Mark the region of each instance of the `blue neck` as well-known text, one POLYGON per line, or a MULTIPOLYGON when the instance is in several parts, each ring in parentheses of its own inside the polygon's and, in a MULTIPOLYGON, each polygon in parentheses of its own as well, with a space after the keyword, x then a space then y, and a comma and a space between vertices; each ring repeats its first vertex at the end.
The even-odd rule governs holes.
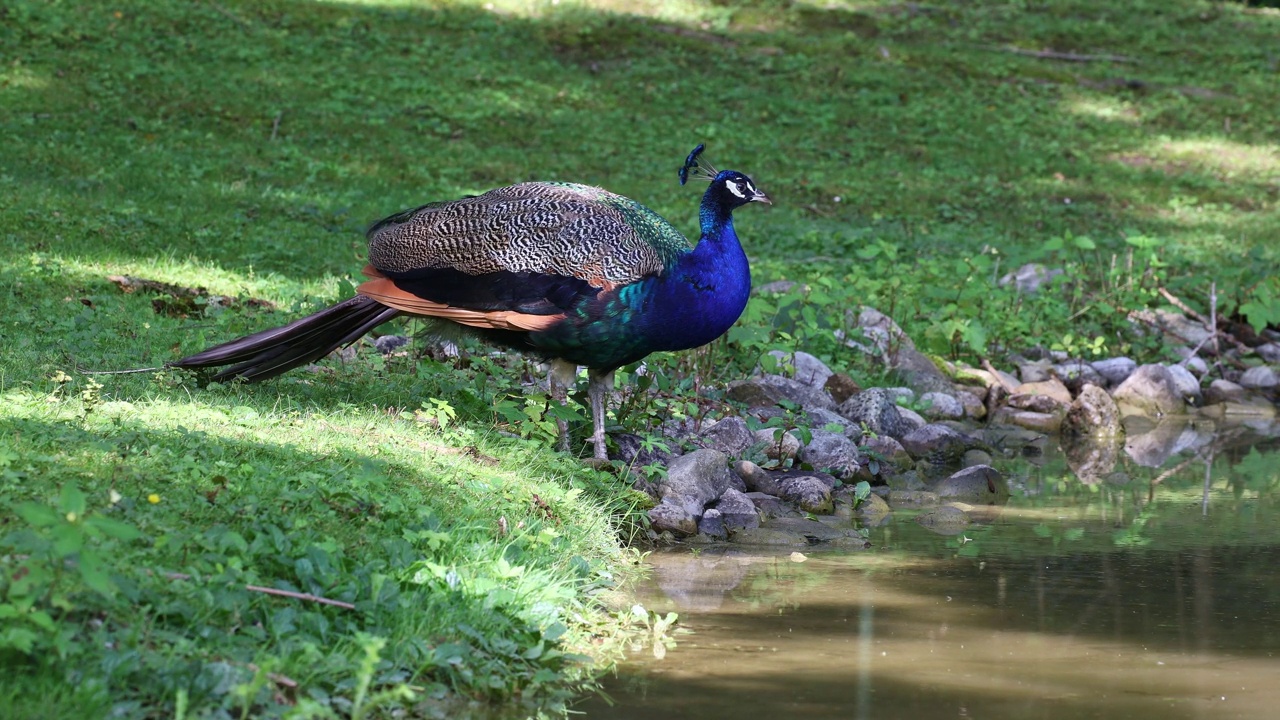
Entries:
POLYGON ((653 294, 661 300, 655 305, 665 309, 661 317, 655 317, 648 331, 658 349, 678 350, 698 347, 714 340, 728 330, 743 312, 750 292, 751 280, 748 262, 734 229, 730 209, 714 201, 709 191, 703 198, 700 210, 701 237, 697 247, 679 259, 658 281, 653 294))

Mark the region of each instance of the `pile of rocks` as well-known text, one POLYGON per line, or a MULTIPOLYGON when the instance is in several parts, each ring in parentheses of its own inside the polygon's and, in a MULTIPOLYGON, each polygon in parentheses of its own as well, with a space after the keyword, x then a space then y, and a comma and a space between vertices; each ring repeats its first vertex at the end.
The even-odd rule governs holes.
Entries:
POLYGON ((934 507, 916 520, 940 533, 961 532, 975 508, 1002 502, 1009 494, 1008 480, 991 465, 996 458, 1044 443, 1049 435, 1057 435, 1073 469, 1083 482, 1096 482, 1112 470, 1121 449, 1141 465, 1160 465, 1172 454, 1202 443, 1217 423, 1242 422, 1276 435, 1276 402, 1280 373, 1280 342, 1257 347, 1253 367, 1210 379, 1208 366, 1189 350, 1183 362, 1141 365, 1123 357, 1087 361, 1057 353, 1032 351, 1013 357, 1011 371, 934 362, 919 352, 891 319, 868 307, 855 314, 860 334, 843 338, 850 347, 882 359, 905 380, 905 387, 864 389, 807 353, 775 354, 786 374, 762 374, 730 385, 727 397, 746 406, 748 419, 730 416, 703 427, 669 426, 667 452, 644 451, 636 437, 619 437, 620 459, 639 465, 665 465, 667 477, 653 490, 660 501, 650 513, 653 531, 676 537, 783 546, 819 543, 856 548, 866 544, 852 519, 865 526, 883 521, 893 507, 934 507), (860 479, 876 482, 875 494, 858 503, 852 488, 860 479), (750 429, 775 417, 786 417, 795 427, 750 429))

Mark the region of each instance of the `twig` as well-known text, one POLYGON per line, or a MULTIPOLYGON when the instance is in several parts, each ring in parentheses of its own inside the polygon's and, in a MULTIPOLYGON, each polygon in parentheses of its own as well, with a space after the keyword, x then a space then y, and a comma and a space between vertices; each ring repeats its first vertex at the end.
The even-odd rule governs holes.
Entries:
POLYGON ((1164 287, 1157 287, 1158 292, 1172 304, 1177 307, 1190 317, 1198 321, 1202 324, 1208 323, 1204 318, 1191 308, 1184 302, 1175 296, 1164 287))
MULTIPOLYGON (((1216 306, 1217 302, 1216 287, 1216 281, 1212 281, 1210 295, 1210 309, 1214 344, 1216 358, 1221 358, 1221 353, 1217 325, 1217 317, 1216 306)), ((1219 372, 1222 372, 1219 365, 1219 372)))
POLYGON ((276 141, 278 135, 278 131, 281 120, 285 110, 281 110, 276 115, 273 121, 272 130, 270 140, 272 142, 276 141))
POLYGON ((1106 54, 1086 54, 1049 50, 1036 51, 1013 47, 991 47, 987 49, 1042 59, 1048 59, 1075 62, 1103 62, 1126 63, 1137 63, 1138 59, 1126 56, 1106 54))
POLYGON ((347 609, 354 610, 355 606, 352 604, 308 594, 250 585, 246 585, 245 588, 252 591, 324 604, 340 607, 347 609))
POLYGON ((1010 384, 1006 382, 1002 375, 992 364, 989 359, 984 357, 981 363, 983 368, 990 373, 1005 390, 1012 394, 1016 388, 1010 384))

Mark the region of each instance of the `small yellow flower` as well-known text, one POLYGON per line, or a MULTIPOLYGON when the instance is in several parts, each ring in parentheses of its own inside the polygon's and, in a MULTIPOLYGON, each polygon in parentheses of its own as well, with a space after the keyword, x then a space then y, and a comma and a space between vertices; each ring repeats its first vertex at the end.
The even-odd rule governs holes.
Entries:
POLYGON ((77 513, 73 512, 67 512, 66 515, 66 520, 69 522, 74 523, 78 517, 77 513))
POLYGON ((148 495, 147 499, 149 503, 153 504, 157 504, 161 502, 161 497, 157 494, 153 493, 148 495))

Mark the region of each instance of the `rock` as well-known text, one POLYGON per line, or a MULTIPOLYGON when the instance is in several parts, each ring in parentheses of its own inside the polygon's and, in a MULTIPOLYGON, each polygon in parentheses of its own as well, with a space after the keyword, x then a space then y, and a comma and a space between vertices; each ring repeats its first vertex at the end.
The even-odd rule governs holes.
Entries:
POLYGON ((763 428, 753 433, 753 444, 761 444, 767 458, 782 461, 786 461, 795 457, 801 449, 801 442, 791 431, 782 432, 780 428, 763 428))
MULTIPOLYGON (((1276 417, 1277 409, 1275 405, 1261 398, 1255 398, 1241 402, 1227 400, 1201 409, 1200 412, 1206 416, 1224 419, 1246 420, 1255 419, 1268 419, 1276 417)), ((1271 435, 1275 433, 1263 431, 1263 434, 1271 435)))
POLYGON ((1048 413, 1008 408, 1002 408, 993 415, 993 422, 1014 425, 1043 433, 1050 434, 1058 432, 1061 426, 1064 415, 1062 411, 1048 413))
POLYGON ((409 338, 404 336, 394 335, 386 335, 378 337, 374 341, 374 346, 382 354, 387 355, 392 353, 409 343, 409 338))
POLYGON ((922 513, 915 518, 915 522, 935 533, 946 536, 959 534, 972 523, 967 513, 963 510, 957 507, 949 505, 944 505, 935 509, 922 513))
POLYGON ((739 461, 734 463, 733 470, 743 481, 748 491, 764 493, 775 496, 778 494, 778 484, 774 476, 754 463, 747 461, 739 461))
POLYGON ((975 504, 989 504, 999 502, 1009 497, 1009 489, 1007 481, 1001 473, 988 465, 979 465, 963 469, 940 481, 931 490, 944 500, 958 500, 975 504))
POLYGON ((1169 371, 1182 397, 1189 402, 1197 404, 1203 399, 1199 381, 1192 372, 1180 364, 1167 364, 1166 367, 1169 371))
POLYGON ((682 503, 673 499, 664 498, 661 502, 649 511, 650 525, 655 532, 661 532, 668 531, 678 536, 690 536, 698 532, 698 524, 695 518, 682 503))
POLYGON ((980 441, 959 432, 945 425, 937 424, 929 424, 909 433, 900 440, 904 448, 912 457, 925 459, 934 464, 942 465, 958 463, 967 450, 980 445, 980 441))
POLYGON ((745 545, 773 546, 792 547, 805 546, 809 544, 808 540, 801 534, 784 530, 765 528, 759 528, 745 529, 732 533, 730 537, 732 542, 745 545))
POLYGON ((1070 404, 1046 395, 1015 393, 1007 398, 1006 403, 1009 408, 1047 414, 1055 414, 1064 412, 1070 404))
POLYGON ((838 404, 842 403, 850 397, 862 390, 861 386, 849 376, 843 373, 835 373, 824 382, 823 388, 832 398, 834 402, 838 404))
POLYGON ((743 493, 731 488, 724 493, 716 504, 714 509, 721 515, 724 526, 731 530, 742 528, 758 527, 760 523, 759 513, 752 499, 743 493))
POLYGON ((1086 361, 1079 359, 1072 359, 1053 365, 1053 371, 1064 383, 1069 388, 1075 388, 1086 382, 1102 385, 1106 384, 1104 378, 1086 361))
POLYGON ((907 430, 898 407, 887 390, 882 388, 872 388, 863 391, 849 398, 839 406, 838 413, 860 427, 865 426, 868 431, 878 435, 900 438, 907 430))
POLYGON ((983 465, 991 465, 993 459, 991 455, 984 450, 976 449, 967 450, 962 458, 962 464, 965 468, 983 465))
POLYGON ((1050 373, 1051 364, 1044 362, 1036 362, 1034 363, 1027 363, 1019 365, 1019 376, 1022 383, 1031 383, 1047 381, 1052 377, 1050 373))
POLYGON ((856 445, 846 436, 822 430, 813 430, 811 441, 800 452, 799 459, 815 469, 826 471, 840 479, 848 479, 857 473, 862 463, 862 458, 856 445))
POLYGON ((871 307, 863 306, 858 309, 858 314, 855 319, 849 312, 850 319, 860 332, 861 338, 846 338, 840 330, 836 332, 837 337, 845 339, 846 345, 869 355, 876 356, 888 366, 892 347, 914 347, 912 341, 891 318, 871 307))
POLYGON ((1139 330, 1146 330, 1153 327, 1166 336, 1172 338, 1175 342, 1170 344, 1183 344, 1193 347, 1201 346, 1211 335, 1210 331, 1201 323, 1190 319, 1181 313, 1158 309, 1134 311, 1129 314, 1130 321, 1138 325, 1139 330))
POLYGON ((1243 373, 1239 380, 1239 385, 1247 389, 1271 391, 1275 390, 1280 383, 1280 378, 1273 367, 1266 365, 1251 367, 1243 373))
POLYGON ((928 424, 928 421, 915 411, 904 407, 898 407, 898 413, 903 423, 903 435, 920 428, 928 424))
POLYGON ((928 392, 921 395, 921 401, 925 404, 924 415, 932 419, 959 419, 965 416, 965 408, 958 399, 950 394, 942 392, 928 392))
POLYGON ((678 442, 669 438, 660 436, 645 438, 635 434, 619 433, 610 435, 617 445, 617 451, 612 458, 632 467, 638 468, 648 466, 668 467, 680 454, 680 446, 678 442))
POLYGON ((790 353, 775 350, 768 352, 770 356, 776 358, 781 366, 788 367, 792 370, 791 376, 797 381, 811 388, 818 389, 823 389, 827 380, 834 374, 820 359, 808 353, 801 351, 790 353))
POLYGON ((1084 437, 1118 437, 1123 435, 1123 428, 1120 421, 1119 409, 1113 398, 1104 389, 1092 384, 1086 384, 1072 404, 1063 423, 1063 431, 1067 434, 1084 437))
POLYGON ((769 522, 765 527, 775 530, 780 530, 794 533, 804 536, 809 542, 825 542, 857 533, 852 527, 844 528, 833 527, 816 520, 805 518, 777 518, 769 522))
POLYGON ((913 460, 898 440, 888 436, 877 436, 863 439, 862 446, 867 457, 878 457, 880 461, 886 461, 897 467, 908 467, 913 460))
POLYGON ((818 514, 830 513, 833 508, 831 488, 819 478, 811 476, 786 477, 779 482, 779 491, 778 495, 781 499, 794 503, 803 511, 818 514))
POLYGON ((1272 364, 1280 364, 1280 343, 1270 342, 1259 346, 1255 348, 1255 352, 1267 363, 1272 364))
POLYGON ((780 517, 788 515, 788 509, 778 497, 761 492, 751 492, 744 495, 749 499, 757 510, 757 516, 762 515, 767 518, 780 517))
POLYGON ((699 436, 693 439, 694 443, 702 447, 717 450, 731 457, 739 457, 753 444, 754 438, 745 421, 739 417, 725 417, 704 429, 699 436))
POLYGON ((727 467, 727 458, 724 453, 710 449, 700 449, 678 458, 668 467, 667 476, 660 486, 660 493, 664 502, 668 500, 681 506, 694 518, 701 517, 704 507, 719 498, 730 486, 730 473, 727 467))
POLYGON ((704 511, 702 518, 697 523, 698 532, 712 539, 725 539, 728 535, 728 530, 721 514, 717 509, 709 509, 704 511))
POLYGON ((978 395, 977 393, 965 391, 958 391, 955 396, 957 400, 961 405, 963 409, 963 416, 975 420, 982 420, 987 414, 987 409, 982 396, 978 395))
POLYGON ((1182 363, 1192 374, 1199 378, 1203 378, 1208 374, 1209 370, 1208 366, 1204 359, 1197 356, 1192 356, 1183 360, 1182 363))
POLYGON ((1137 366, 1136 362, 1127 357, 1115 357, 1090 363, 1091 367, 1102 377, 1108 387, 1118 386, 1136 370, 1137 366))
POLYGON ((1139 367, 1117 388, 1111 392, 1122 416, 1135 415, 1154 417, 1185 412, 1186 406, 1181 392, 1167 367, 1157 364, 1150 364, 1139 367))
POLYGON ((730 383, 727 394, 730 399, 747 404, 752 407, 777 405, 786 400, 805 409, 819 408, 835 410, 836 404, 823 390, 814 388, 792 379, 778 375, 765 375, 760 377, 730 383))
POLYGON ((1250 393, 1243 387, 1236 383, 1221 379, 1217 379, 1211 382, 1204 395, 1206 404, 1214 404, 1226 402, 1232 402, 1243 403, 1249 401, 1250 393))
POLYGON ((922 507, 936 505, 941 501, 936 493, 918 490, 895 490, 890 492, 886 502, 892 507, 922 507))
POLYGON ((1028 263, 1005 275, 999 279, 998 285, 1002 287, 1014 284, 1018 291, 1027 294, 1036 294, 1044 284, 1056 277, 1062 275, 1065 271, 1060 268, 1050 269, 1039 263, 1028 263))
POLYGON ((1016 399, 1024 398, 1045 397, 1063 406, 1069 405, 1072 401, 1072 395, 1067 386, 1055 377, 1044 381, 1029 383, 1023 383, 1015 388, 1008 401, 1010 405, 1027 409, 1033 409, 1016 403, 1016 399))
POLYGON ((840 433, 852 439, 860 438, 862 433, 860 427, 837 413, 829 410, 815 409, 806 413, 812 430, 826 430, 831 433, 836 431, 826 429, 830 425, 840 426, 840 433))
POLYGON ((892 368, 896 370, 906 384, 918 393, 935 392, 947 392, 952 383, 930 358, 911 347, 899 346, 893 357, 892 368))
POLYGON ((873 493, 863 500, 855 509, 856 515, 865 526, 876 526, 886 520, 891 514, 891 510, 887 502, 878 495, 873 493))

